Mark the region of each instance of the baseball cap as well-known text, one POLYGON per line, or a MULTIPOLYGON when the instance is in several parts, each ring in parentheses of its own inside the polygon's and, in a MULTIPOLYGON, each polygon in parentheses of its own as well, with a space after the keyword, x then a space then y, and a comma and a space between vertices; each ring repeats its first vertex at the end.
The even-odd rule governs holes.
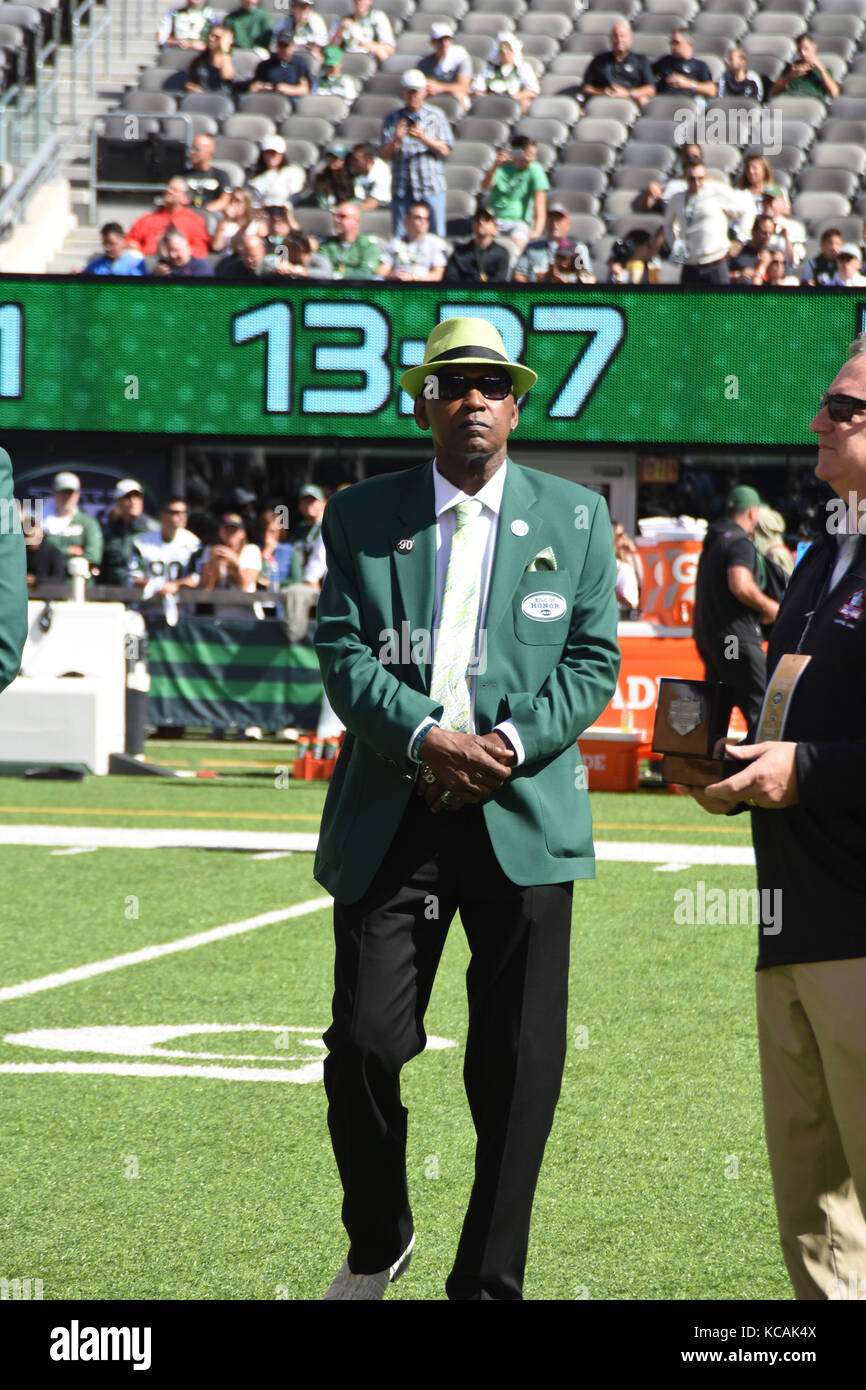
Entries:
POLYGON ((238 513, 229 512, 224 514, 220 518, 221 525, 232 525, 242 529, 246 529, 243 519, 238 513))
POLYGON ((286 141, 282 136, 276 135, 270 135, 261 143, 261 151, 275 151, 285 155, 287 148, 286 141))
POLYGON ((429 37, 433 40, 437 40, 445 37, 449 37, 453 38, 454 32, 450 25, 440 22, 432 25, 429 32, 429 37))
POLYGON ((344 158, 350 153, 350 147, 344 143, 338 141, 331 144, 327 147, 327 155, 344 158))
POLYGON ((838 254, 839 257, 855 257, 862 260, 862 250, 855 243, 847 242, 842 245, 838 254))
POLYGON ((310 484, 306 484, 302 488, 299 494, 299 499, 305 497, 312 497, 317 500, 324 500, 324 493, 320 486, 310 484))
POLYGON ((547 210, 548 215, 553 214, 568 215, 568 210, 562 203, 553 201, 555 202, 548 203, 547 210))
POLYGON ((335 66, 342 61, 345 55, 343 49, 336 45, 328 45, 323 50, 323 57, 324 65, 330 67, 335 66))
POLYGON ((555 255, 563 256, 564 255, 574 255, 577 249, 577 243, 574 239, 568 238, 564 238, 555 242, 553 249, 555 255))
POLYGON ((406 70, 402 76, 402 86, 405 89, 418 90, 426 90, 427 84, 427 79, 424 73, 418 68, 406 70))
POLYGON ((63 471, 56 474, 52 483, 52 491, 75 491, 80 490, 81 485, 79 477, 73 472, 63 471))
POLYGON ((758 492, 752 487, 745 485, 739 485, 732 489, 727 500, 727 510, 745 510, 752 507, 762 506, 763 502, 758 492))
POLYGON ((133 479, 123 479, 115 486, 115 497, 120 498, 137 492, 143 496, 144 490, 141 484, 133 479))

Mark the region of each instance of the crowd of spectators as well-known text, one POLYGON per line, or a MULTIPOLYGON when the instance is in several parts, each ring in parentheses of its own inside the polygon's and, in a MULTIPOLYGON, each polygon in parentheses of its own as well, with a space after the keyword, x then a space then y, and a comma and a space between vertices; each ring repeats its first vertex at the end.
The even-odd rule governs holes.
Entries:
MULTIPOLYGON (((518 131, 491 152, 478 189, 478 217, 467 215, 464 235, 447 234, 448 161, 454 144, 454 121, 434 99, 449 98, 462 115, 480 95, 510 96, 524 115, 540 93, 537 67, 525 59, 519 36, 502 29, 480 71, 445 20, 435 16, 429 31, 430 51, 403 73, 400 105, 383 117, 379 139, 344 143, 337 135, 310 171, 291 162, 284 134, 266 136, 241 188, 214 162, 214 137, 196 133, 184 172, 169 180, 156 207, 125 230, 113 222, 102 227, 103 253, 87 262, 84 273, 249 279, 265 275, 458 282, 653 283, 674 278, 693 284, 861 285, 862 250, 848 238, 808 257, 806 227, 792 216, 787 191, 760 150, 749 151, 735 183, 712 163, 712 146, 683 145, 679 176, 636 189, 631 205, 636 221, 603 261, 593 265, 589 244, 570 237, 566 209, 558 204, 558 218, 549 218, 548 198, 557 199, 535 139, 518 131), (390 209, 392 238, 366 232, 363 213, 390 209), (333 219, 330 236, 303 227, 307 207, 329 210, 333 219), (773 231, 755 233, 755 219, 773 217, 773 231)), ((159 45, 195 51, 183 78, 185 90, 229 94, 274 92, 293 103, 312 92, 356 100, 361 84, 341 69, 346 54, 365 53, 380 64, 396 52, 390 17, 367 0, 349 0, 350 11, 329 28, 310 0, 291 0, 289 13, 263 12, 257 0, 244 0, 223 18, 210 7, 190 0, 167 13, 158 32, 159 45), (242 48, 258 58, 252 76, 238 76, 231 55, 242 48)), ((637 50, 630 24, 617 20, 610 29, 609 48, 596 53, 570 93, 581 105, 597 97, 628 98, 643 110, 656 95, 681 96, 700 108, 720 96, 762 103, 782 95, 836 97, 840 88, 819 56, 816 39, 804 32, 796 41, 797 56, 771 81, 752 67, 743 48, 733 45, 718 81, 695 48, 701 39, 678 26, 670 34, 670 52, 654 61, 637 50)))

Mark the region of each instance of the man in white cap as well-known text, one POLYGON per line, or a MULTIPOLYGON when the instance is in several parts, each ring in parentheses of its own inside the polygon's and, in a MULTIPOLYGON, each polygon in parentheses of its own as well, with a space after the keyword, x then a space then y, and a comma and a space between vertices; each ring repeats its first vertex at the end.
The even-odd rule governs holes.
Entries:
POLYGON ((866 287, 866 277, 862 273, 862 251, 854 242, 843 243, 838 253, 836 270, 832 277, 826 282, 830 285, 846 287, 866 287))
POLYGON ((104 548, 100 581, 105 585, 123 586, 129 583, 130 564, 135 552, 135 541, 137 537, 156 529, 157 523, 154 518, 145 514, 143 487, 138 481, 128 478, 120 481, 115 488, 115 501, 108 518, 103 527, 104 548))
POLYGON ((431 210, 432 230, 440 237, 446 237, 446 183, 443 165, 453 146, 453 134, 445 115, 436 107, 425 103, 427 77, 420 69, 409 69, 402 76, 403 106, 388 115, 383 125, 382 140, 382 156, 392 164, 392 224, 395 235, 402 238, 405 228, 405 214, 411 204, 419 200, 426 202, 431 210))
POLYGON ((432 25, 430 31, 432 53, 421 58, 417 68, 427 76, 427 95, 451 94, 460 102, 465 111, 470 107, 470 89, 473 77, 473 67, 471 57, 465 48, 454 43, 453 29, 446 23, 439 22, 432 25))
POLYGON ((43 519, 43 530, 59 548, 67 559, 82 556, 93 565, 98 566, 102 560, 103 548, 103 538, 98 522, 80 508, 81 483, 78 475, 70 471, 61 471, 55 475, 52 484, 52 502, 45 507, 43 519))

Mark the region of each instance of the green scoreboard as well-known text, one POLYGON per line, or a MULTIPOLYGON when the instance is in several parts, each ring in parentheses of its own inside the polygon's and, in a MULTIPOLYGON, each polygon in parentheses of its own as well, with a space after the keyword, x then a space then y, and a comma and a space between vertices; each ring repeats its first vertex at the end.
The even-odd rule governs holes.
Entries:
POLYGON ((440 319, 457 315, 481 315, 495 323, 511 353, 540 374, 522 409, 517 439, 538 444, 803 446, 813 442, 807 426, 864 318, 864 301, 857 291, 737 288, 695 291, 677 287, 391 286, 378 282, 228 283, 98 278, 7 276, 0 279, 0 428, 4 432, 134 433, 206 439, 346 438, 359 440, 418 438, 410 400, 398 385, 401 371, 422 361, 425 338, 440 319))

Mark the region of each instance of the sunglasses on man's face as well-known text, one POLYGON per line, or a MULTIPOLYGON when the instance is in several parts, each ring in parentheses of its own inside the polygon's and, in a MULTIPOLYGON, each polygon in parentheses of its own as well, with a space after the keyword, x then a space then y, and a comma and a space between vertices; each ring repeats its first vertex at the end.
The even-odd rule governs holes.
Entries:
POLYGON ((839 393, 824 393, 821 398, 819 409, 827 408, 830 419, 834 422, 850 422, 854 414, 866 411, 866 400, 839 393))
POLYGON ((504 400, 513 390, 511 379, 505 375, 492 375, 472 377, 461 374, 443 374, 437 376, 439 395, 439 399, 454 401, 463 398, 474 389, 480 391, 485 398, 495 400, 504 400))

